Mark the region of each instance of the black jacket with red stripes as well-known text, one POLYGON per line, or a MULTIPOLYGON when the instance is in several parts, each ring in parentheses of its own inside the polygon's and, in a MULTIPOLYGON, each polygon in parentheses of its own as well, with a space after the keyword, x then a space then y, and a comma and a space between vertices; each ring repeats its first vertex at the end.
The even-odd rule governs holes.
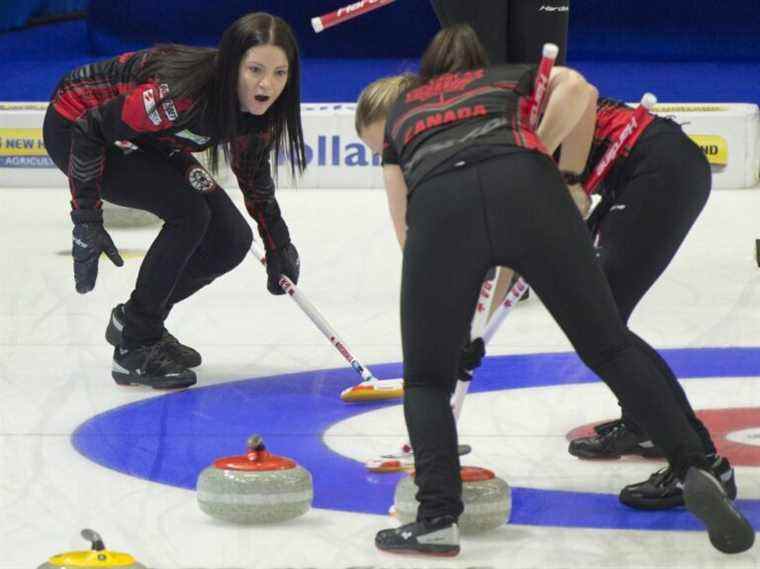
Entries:
POLYGON ((230 141, 221 140, 215 135, 213 126, 201 117, 190 122, 183 120, 183 113, 192 107, 193 101, 172 99, 171 85, 159 81, 139 82, 136 77, 151 51, 144 50, 124 54, 112 59, 86 65, 76 69, 64 77, 57 86, 52 98, 52 105, 60 115, 73 123, 68 173, 73 209, 94 209, 100 207, 100 192, 106 160, 106 151, 109 147, 130 145, 157 149, 186 176, 190 184, 199 191, 215 190, 217 186, 192 154, 224 142, 230 142, 232 167, 244 196, 247 209, 259 224, 259 230, 268 247, 283 245, 288 240, 287 231, 281 236, 284 224, 280 222, 272 235, 266 224, 278 221, 279 211, 274 195, 275 186, 271 176, 270 155, 273 148, 266 118, 240 112, 239 136, 230 141))
POLYGON ((410 192, 426 178, 442 171, 457 160, 480 161, 495 155, 527 149, 546 153, 546 149, 529 125, 529 101, 535 79, 536 66, 518 65, 504 65, 438 76, 425 83, 402 94, 391 109, 386 125, 383 158, 384 164, 400 164, 410 192))

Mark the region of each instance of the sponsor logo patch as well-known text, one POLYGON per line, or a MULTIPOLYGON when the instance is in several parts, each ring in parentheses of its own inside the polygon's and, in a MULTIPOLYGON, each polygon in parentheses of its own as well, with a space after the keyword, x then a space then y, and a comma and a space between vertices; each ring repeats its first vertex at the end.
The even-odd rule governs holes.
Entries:
POLYGON ((539 9, 539 11, 548 12, 568 12, 569 10, 569 6, 558 6, 546 5, 542 5, 539 9))
POLYGON ((175 132, 175 136, 189 140, 193 142, 198 145, 203 145, 210 141, 210 137, 205 137, 194 133, 188 130, 183 130, 176 133, 175 132))
POLYGON ((169 98, 169 89, 168 85, 164 83, 160 85, 159 91, 162 102, 162 107, 166 116, 169 121, 174 122, 178 118, 178 114, 175 106, 171 98, 169 98))
POLYGON ((143 91, 142 98, 143 96, 143 102, 146 113, 149 119, 155 126, 159 126, 161 123, 161 118, 156 108, 155 97, 152 88, 147 90, 143 91))
POLYGON ((133 152, 139 150, 139 147, 130 141, 126 140, 119 140, 114 142, 115 146, 123 151, 125 155, 133 152))
POLYGON ((188 170, 187 177, 189 183, 194 190, 204 193, 212 191, 216 188, 216 183, 211 175, 203 168, 199 166, 193 166, 188 170))

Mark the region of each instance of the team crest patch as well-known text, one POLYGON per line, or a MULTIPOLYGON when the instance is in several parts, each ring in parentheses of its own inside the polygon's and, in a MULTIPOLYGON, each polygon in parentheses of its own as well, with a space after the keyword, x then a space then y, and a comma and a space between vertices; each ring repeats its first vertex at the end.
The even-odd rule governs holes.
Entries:
POLYGON ((212 191, 216 188, 216 183, 211 175, 203 168, 199 166, 192 166, 187 173, 187 179, 192 188, 199 192, 205 193, 212 191))

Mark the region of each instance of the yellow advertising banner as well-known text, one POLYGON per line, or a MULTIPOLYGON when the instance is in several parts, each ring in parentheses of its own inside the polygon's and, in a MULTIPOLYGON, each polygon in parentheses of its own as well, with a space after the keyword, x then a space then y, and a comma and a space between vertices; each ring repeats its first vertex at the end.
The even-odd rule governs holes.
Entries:
POLYGON ((716 135, 689 135, 690 138, 698 145, 705 155, 711 165, 724 166, 728 165, 728 145, 726 141, 723 137, 716 135))
POLYGON ((0 128, 0 168, 53 168, 54 166, 46 151, 41 128, 0 128))

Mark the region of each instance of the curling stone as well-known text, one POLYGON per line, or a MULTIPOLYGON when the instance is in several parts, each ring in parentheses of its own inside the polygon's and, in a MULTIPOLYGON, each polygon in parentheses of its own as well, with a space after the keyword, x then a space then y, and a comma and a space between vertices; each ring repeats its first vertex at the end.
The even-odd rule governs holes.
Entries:
POLYGON ((310 509, 313 498, 313 485, 310 473, 291 459, 270 454, 267 450, 261 437, 255 434, 248 441, 249 452, 245 455, 220 458, 201 472, 196 485, 198 503, 201 510, 212 517, 231 522, 245 524, 258 524, 280 522, 301 516, 310 509))
MULTIPOLYGON (((475 534, 500 527, 508 522, 511 509, 511 489, 505 481, 495 476, 492 471, 477 467, 462 467, 460 472, 463 483, 463 495, 464 510, 458 521, 459 530, 465 534, 475 534)), ((412 473, 400 480, 396 487, 393 508, 396 517, 404 524, 414 522, 417 514, 418 503, 415 497, 417 490, 412 473)))
POLYGON ((84 529, 81 533, 82 537, 91 543, 91 551, 76 551, 59 554, 52 557, 37 569, 81 569, 112 568, 127 569, 146 569, 144 565, 140 564, 129 554, 111 551, 106 549, 102 539, 98 533, 89 529, 84 529))

